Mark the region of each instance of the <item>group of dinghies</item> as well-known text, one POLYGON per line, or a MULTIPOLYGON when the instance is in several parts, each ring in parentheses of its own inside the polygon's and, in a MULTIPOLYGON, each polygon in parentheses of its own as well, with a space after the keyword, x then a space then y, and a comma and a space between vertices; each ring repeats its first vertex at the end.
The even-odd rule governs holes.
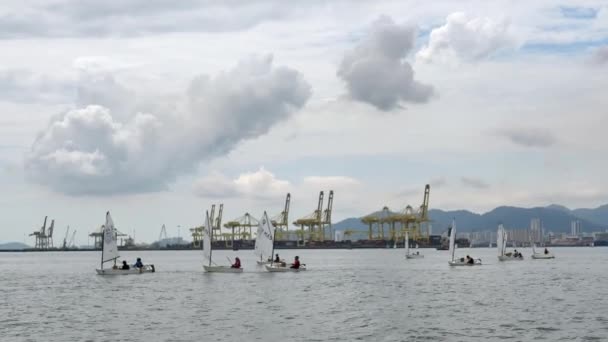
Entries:
MULTIPOLYGON (((276 263, 273 261, 275 229, 265 211, 258 226, 254 252, 261 259, 257 261, 258 266, 263 266, 269 272, 298 272, 306 270, 306 264, 301 264, 299 268, 291 268, 283 261, 276 263)), ((205 271, 211 273, 243 273, 243 267, 236 268, 231 266, 226 266, 216 265, 212 259, 212 244, 213 232, 211 228, 208 211, 206 214, 206 223, 203 232, 203 255, 206 264, 202 265, 205 271)))
MULTIPOLYGON (((523 260, 523 253, 515 251, 511 252, 507 252, 506 248, 508 237, 508 232, 504 228, 503 224, 500 224, 497 231, 497 241, 498 257, 499 261, 523 260)), ((551 253, 545 248, 544 248, 543 252, 537 252, 535 242, 532 246, 533 250, 532 259, 553 259, 556 257, 551 253)))

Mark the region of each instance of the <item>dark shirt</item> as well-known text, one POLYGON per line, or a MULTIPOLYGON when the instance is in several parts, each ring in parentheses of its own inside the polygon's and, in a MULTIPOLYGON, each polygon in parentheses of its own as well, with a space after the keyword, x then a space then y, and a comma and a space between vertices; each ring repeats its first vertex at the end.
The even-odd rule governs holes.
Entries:
POLYGON ((292 264, 290 268, 297 269, 301 268, 300 267, 300 263, 299 260, 295 260, 293 264, 292 264))
POLYGON ((237 259, 233 265, 230 267, 235 268, 240 268, 241 266, 240 260, 237 259))
POLYGON ((135 267, 140 268, 144 267, 143 263, 141 261, 137 261, 135 265, 135 267))
POLYGON ((475 259, 471 258, 468 260, 468 264, 474 264, 474 260, 475 259))
POLYGON ((122 270, 129 270, 130 268, 131 267, 127 264, 123 264, 121 267, 122 270))

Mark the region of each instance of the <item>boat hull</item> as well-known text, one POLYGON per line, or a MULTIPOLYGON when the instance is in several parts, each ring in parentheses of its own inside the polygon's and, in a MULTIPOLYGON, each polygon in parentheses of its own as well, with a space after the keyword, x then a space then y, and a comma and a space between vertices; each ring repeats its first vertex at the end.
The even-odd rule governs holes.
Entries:
POLYGON ((300 268, 299 269, 295 269, 288 267, 274 266, 266 265, 265 267, 268 272, 295 272, 306 271, 306 266, 300 266, 300 268))
POLYGON ((519 257, 508 256, 504 255, 506 256, 498 256, 499 261, 520 261, 524 260, 523 256, 519 257))
POLYGON ((554 255, 550 254, 533 254, 532 257, 532 259, 554 259, 555 257, 554 255))
POLYGON ((204 265, 203 267, 205 271, 205 272, 214 273, 241 273, 243 272, 243 268, 233 268, 229 266, 208 266, 204 265))
POLYGON ((406 255, 406 259, 417 259, 424 258, 424 255, 418 254, 409 254, 411 255, 406 255))
POLYGON ((481 260, 479 259, 475 259, 473 264, 470 264, 465 261, 456 260, 454 261, 448 261, 449 266, 478 266, 482 265, 481 260))
POLYGON ((115 269, 110 268, 108 269, 96 269, 96 271, 98 275, 128 275, 133 274, 154 273, 155 269, 154 265, 146 265, 142 268, 130 268, 129 270, 115 269))

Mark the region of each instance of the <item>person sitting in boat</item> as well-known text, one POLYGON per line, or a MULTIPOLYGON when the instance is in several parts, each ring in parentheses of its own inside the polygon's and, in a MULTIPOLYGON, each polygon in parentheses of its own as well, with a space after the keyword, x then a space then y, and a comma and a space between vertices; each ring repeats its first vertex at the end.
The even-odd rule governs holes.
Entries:
POLYGON ((472 258, 468 255, 466 256, 467 262, 467 264, 474 264, 474 259, 472 258))
POLYGON ((276 263, 280 263, 281 261, 279 255, 280 254, 275 254, 275 257, 274 262, 276 263))
POLYGON ((123 263, 121 267, 121 270, 129 270, 130 268, 130 267, 125 259, 124 261, 123 259, 123 263))
POLYGON ((134 266, 134 267, 139 268, 143 268, 144 266, 143 262, 142 262, 141 258, 138 257, 136 262, 134 266))
POLYGON ((236 256, 234 264, 231 265, 231 268, 241 268, 241 263, 239 258, 237 257, 236 256))
POLYGON ((299 257, 297 256, 295 256, 294 263, 289 267, 293 269, 298 269, 300 268, 300 264, 299 257))
POLYGON ((544 253, 545 255, 549 254, 549 252, 547 248, 544 249, 544 253))
POLYGON ((418 252, 417 250, 416 255, 419 255, 419 251, 418 252))
POLYGON ((513 257, 518 258, 519 256, 519 252, 516 250, 514 250, 513 257))

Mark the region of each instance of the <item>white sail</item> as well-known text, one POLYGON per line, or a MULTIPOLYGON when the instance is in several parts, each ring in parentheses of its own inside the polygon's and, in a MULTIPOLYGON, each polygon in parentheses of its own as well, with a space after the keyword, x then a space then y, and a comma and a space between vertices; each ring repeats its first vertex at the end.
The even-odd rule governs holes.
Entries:
POLYGON ((449 245, 449 250, 451 254, 451 261, 454 261, 455 249, 455 243, 456 229, 455 220, 453 220, 452 225, 450 236, 449 245))
POLYGON ((507 231, 503 229, 503 239, 502 244, 503 256, 506 251, 506 247, 508 239, 508 233, 507 231))
POLYGON ((532 244, 533 254, 536 254, 536 243, 534 243, 532 244))
POLYGON ((406 231, 405 234, 405 254, 406 256, 409 255, 409 232, 406 231))
POLYGON ((206 264, 207 262, 209 266, 211 266, 212 260, 212 248, 211 244, 212 240, 212 229, 209 217, 208 211, 206 211, 206 218, 205 225, 203 228, 203 255, 206 264))
POLYGON ((103 235, 102 258, 102 264, 106 262, 114 260, 119 257, 116 238, 117 238, 114 225, 109 210, 106 215, 106 222, 103 229, 103 235))
POLYGON ((497 231, 497 244, 498 256, 504 256, 505 249, 504 246, 505 246, 504 243, 504 228, 502 224, 500 224, 497 231))
POLYGON ((257 234, 255 245, 255 254, 263 261, 269 258, 272 258, 274 238, 274 229, 270 220, 265 211, 264 214, 258 225, 257 234))

